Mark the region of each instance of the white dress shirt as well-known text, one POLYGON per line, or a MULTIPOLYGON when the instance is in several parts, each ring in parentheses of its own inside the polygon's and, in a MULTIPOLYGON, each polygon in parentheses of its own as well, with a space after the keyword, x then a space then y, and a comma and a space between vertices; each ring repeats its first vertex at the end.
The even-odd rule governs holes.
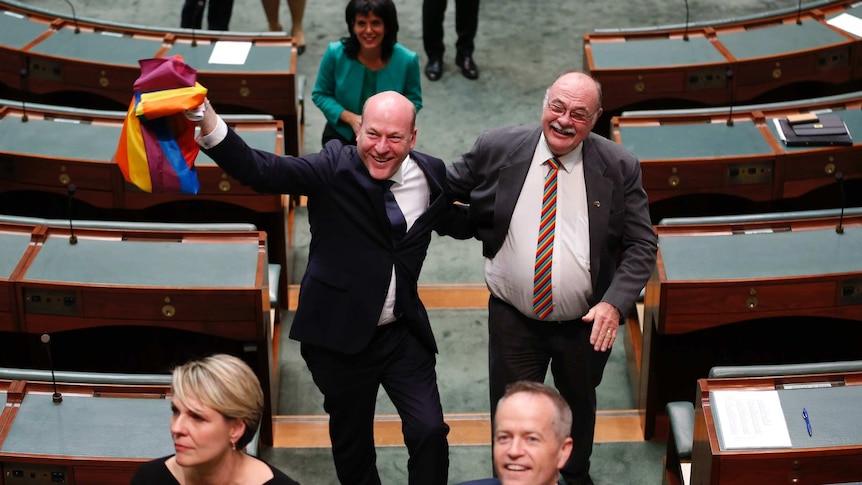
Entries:
MULTIPOLYGON (((407 230, 408 232, 414 223, 428 207, 430 200, 430 189, 425 174, 409 154, 397 172, 389 179, 393 181, 391 190, 407 222, 407 230)), ((378 325, 385 325, 398 319, 394 313, 396 280, 395 268, 393 264, 391 280, 378 325)))
MULTIPOLYGON (((552 294, 554 310, 547 320, 554 321, 574 320, 583 316, 589 310, 588 299, 592 293, 591 283, 588 210, 581 145, 568 154, 558 158, 561 164, 558 174, 557 203, 552 265, 552 294)), ((485 278, 491 294, 512 305, 526 316, 539 319, 533 309, 533 280, 545 174, 549 169, 547 161, 552 155, 542 134, 537 146, 523 187, 516 204, 507 235, 501 248, 494 258, 485 258, 485 278)))

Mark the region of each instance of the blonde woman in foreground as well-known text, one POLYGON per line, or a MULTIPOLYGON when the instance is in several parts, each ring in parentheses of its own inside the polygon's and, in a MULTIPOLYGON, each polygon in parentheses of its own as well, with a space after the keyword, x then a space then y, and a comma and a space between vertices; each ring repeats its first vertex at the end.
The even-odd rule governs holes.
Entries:
POLYGON ((238 358, 223 353, 190 362, 174 369, 172 383, 172 414, 170 430, 174 442, 175 454, 143 464, 132 479, 131 485, 167 484, 190 485, 242 484, 255 485, 299 485, 294 480, 262 460, 246 454, 244 450, 256 432, 262 416, 264 397, 258 378, 245 362, 238 358))

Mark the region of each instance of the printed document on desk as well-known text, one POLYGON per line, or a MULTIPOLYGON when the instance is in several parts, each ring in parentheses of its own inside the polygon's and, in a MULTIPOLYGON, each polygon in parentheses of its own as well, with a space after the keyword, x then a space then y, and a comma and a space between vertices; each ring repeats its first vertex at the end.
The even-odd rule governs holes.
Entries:
POLYGON ((710 399, 720 446, 724 450, 775 448, 791 448, 791 442, 785 417, 777 391, 715 391, 711 393, 710 399))

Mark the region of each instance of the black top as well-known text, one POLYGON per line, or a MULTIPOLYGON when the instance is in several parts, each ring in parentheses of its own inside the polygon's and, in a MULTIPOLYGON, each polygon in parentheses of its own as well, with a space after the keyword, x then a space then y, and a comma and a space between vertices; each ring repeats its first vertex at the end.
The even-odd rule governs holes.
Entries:
MULTIPOLYGON (((166 460, 174 455, 171 455, 148 462, 141 465, 131 480, 130 485, 179 485, 179 483, 166 466, 166 460)), ((263 485, 300 485, 296 481, 289 477, 285 474, 268 463, 264 462, 272 471, 274 477, 263 485)))

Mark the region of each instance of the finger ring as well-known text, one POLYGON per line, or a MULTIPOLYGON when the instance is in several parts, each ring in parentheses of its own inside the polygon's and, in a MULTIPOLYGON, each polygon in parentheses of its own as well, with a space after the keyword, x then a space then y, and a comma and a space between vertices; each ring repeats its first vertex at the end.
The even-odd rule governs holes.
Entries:
POLYGON ((607 332, 607 335, 611 335, 612 334, 612 330, 609 329, 607 332))

